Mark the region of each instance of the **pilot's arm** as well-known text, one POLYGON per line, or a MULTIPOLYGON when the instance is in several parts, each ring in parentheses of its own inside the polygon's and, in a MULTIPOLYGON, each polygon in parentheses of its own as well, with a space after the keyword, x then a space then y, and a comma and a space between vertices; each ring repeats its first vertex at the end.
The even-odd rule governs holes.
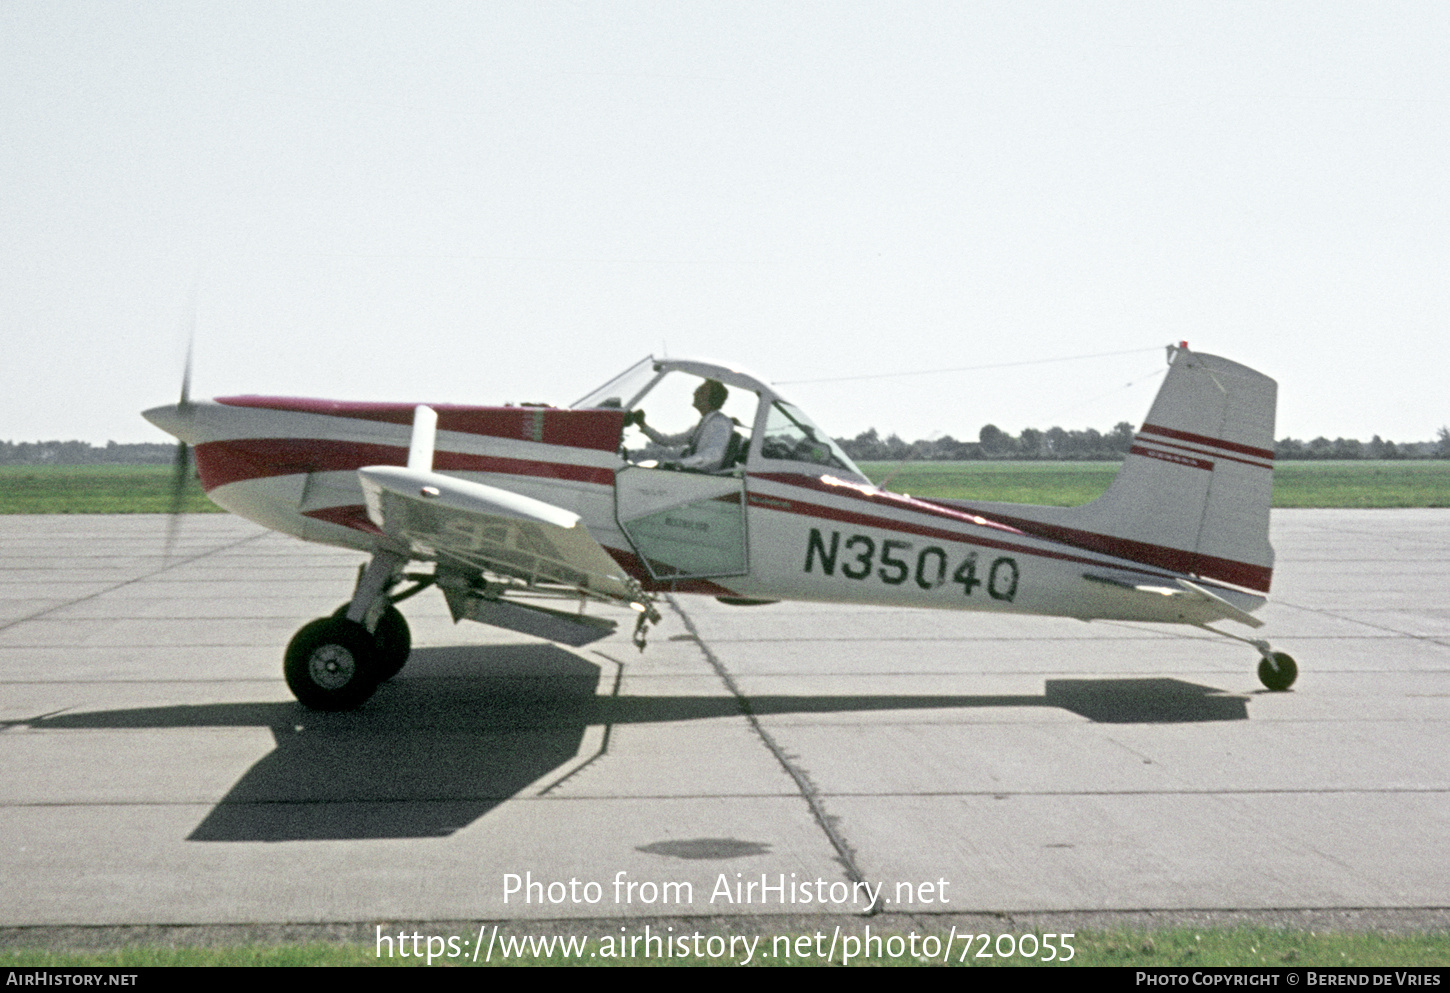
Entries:
POLYGON ((665 445, 669 444, 669 438, 645 423, 644 410, 637 410, 631 412, 627 417, 625 423, 626 427, 631 424, 635 425, 656 444, 665 445))

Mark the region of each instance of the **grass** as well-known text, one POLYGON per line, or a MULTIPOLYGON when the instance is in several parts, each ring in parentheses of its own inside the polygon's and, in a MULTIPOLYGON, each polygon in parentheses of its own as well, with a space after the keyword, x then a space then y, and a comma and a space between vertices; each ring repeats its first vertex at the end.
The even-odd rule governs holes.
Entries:
POLYGON ((1450 507, 1450 460, 1417 460, 1413 461, 1352 461, 1290 462, 1275 467, 1274 507, 1334 507, 1357 508, 1388 507, 1450 507))
MULTIPOLYGON (((862 463, 861 468, 875 482, 887 481, 887 489, 916 496, 1069 506, 1090 502, 1105 491, 1119 468, 1119 462, 994 462, 960 462, 862 463)), ((1273 507, 1340 508, 1450 507, 1450 460, 1389 461, 1296 461, 1279 463, 1274 470, 1273 507)))
POLYGON ((915 496, 1069 506, 1090 502, 1107 489, 1121 464, 1113 462, 956 462, 862 463, 860 467, 873 482, 885 483, 887 489, 915 496))
MULTIPOLYGON (((173 467, 152 465, 61 466, 0 466, 0 514, 50 514, 169 513, 172 508, 173 467)), ((222 512, 206 497, 196 478, 188 478, 181 507, 183 512, 222 512)))
MULTIPOLYGON (((1234 966, 1313 967, 1444 967, 1450 964, 1450 935, 1320 934, 1263 927, 1234 929, 1178 928, 1153 931, 1081 932, 1071 940, 1076 953, 1069 965, 1166 968, 1234 966)), ((178 948, 140 946, 89 952, 12 949, 0 951, 0 967, 50 966, 155 967, 238 966, 396 966, 425 964, 416 958, 377 958, 374 944, 313 944, 178 948)), ((599 937, 590 938, 583 958, 560 955, 515 957, 492 964, 531 965, 617 964, 622 965, 693 965, 734 964, 722 959, 589 958, 601 948, 599 937)), ((977 938, 963 962, 961 934, 949 952, 950 965, 1052 965, 1021 957, 980 957, 984 942, 977 938)), ((941 965, 942 952, 932 957, 886 953, 891 946, 884 943, 879 953, 858 956, 850 965, 941 965)), ((757 953, 760 964, 820 965, 821 959, 773 960, 757 953)), ((509 933, 547 935, 551 925, 539 923, 531 932, 527 924, 508 926, 509 933)), ((939 950, 949 938, 947 930, 921 929, 921 939, 933 934, 939 950)), ((466 955, 455 959, 436 958, 433 965, 471 965, 466 955)), ((775 934, 758 930, 761 950, 769 949, 775 934)), ((730 933, 707 925, 702 931, 714 934, 730 933)), ((886 935, 904 933, 893 927, 886 935)))
MULTIPOLYGON (((918 496, 1069 506, 1090 502, 1107 489, 1119 467, 1119 462, 1043 462, 951 462, 863 463, 861 467, 873 481, 886 480, 889 489, 918 496)), ((1298 461, 1281 463, 1274 469, 1274 506, 1351 508, 1450 507, 1450 460, 1406 461, 1298 461)), ((172 470, 169 466, 0 466, 0 514, 90 513, 165 513, 170 511, 172 470)), ((182 505, 183 512, 218 512, 193 477, 187 483, 182 505)))

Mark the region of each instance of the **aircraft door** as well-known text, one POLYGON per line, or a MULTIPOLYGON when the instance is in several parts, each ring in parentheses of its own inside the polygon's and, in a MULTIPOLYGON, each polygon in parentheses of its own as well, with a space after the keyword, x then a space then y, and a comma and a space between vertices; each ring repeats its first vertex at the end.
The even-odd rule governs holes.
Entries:
POLYGON ((629 466, 615 473, 616 520, 653 578, 659 581, 745 575, 748 571, 744 478, 736 475, 718 475, 629 466))

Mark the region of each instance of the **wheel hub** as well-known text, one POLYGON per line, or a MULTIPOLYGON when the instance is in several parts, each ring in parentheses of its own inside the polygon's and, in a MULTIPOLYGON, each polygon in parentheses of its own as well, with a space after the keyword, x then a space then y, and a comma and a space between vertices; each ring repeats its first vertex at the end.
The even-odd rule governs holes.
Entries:
POLYGON ((350 651, 339 644, 329 644, 318 647, 311 655, 308 666, 310 676, 318 687, 328 690, 336 690, 346 687, 356 675, 356 661, 350 651))

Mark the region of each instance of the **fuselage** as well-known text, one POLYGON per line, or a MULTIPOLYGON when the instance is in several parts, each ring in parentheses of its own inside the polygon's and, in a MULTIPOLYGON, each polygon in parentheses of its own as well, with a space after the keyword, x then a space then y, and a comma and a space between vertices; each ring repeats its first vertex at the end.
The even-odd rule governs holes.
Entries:
MULTIPOLYGON (((1019 612, 1072 617, 1174 622, 1186 620, 1171 596, 1124 595, 1123 590, 1158 583, 1167 589, 1186 574, 1242 608, 1253 610, 1263 598, 1178 566, 1183 553, 1117 548, 1095 536, 1067 542, 1022 518, 983 514, 887 492, 862 480, 807 463, 767 458, 758 437, 742 467, 703 484, 697 475, 634 467, 621 455, 624 410, 440 405, 433 470, 524 495, 578 514, 598 543, 646 588, 766 600, 796 600, 1019 612), (706 485, 720 491, 689 504, 738 522, 740 553, 672 575, 663 572, 629 521, 662 507, 649 521, 661 540, 705 526, 702 518, 668 512, 673 490, 706 485)), ((366 510, 356 470, 368 466, 406 464, 415 405, 240 396, 190 404, 182 425, 174 408, 158 408, 146 415, 193 445, 201 483, 212 500, 233 513, 297 538, 371 552, 383 537, 366 510)))

